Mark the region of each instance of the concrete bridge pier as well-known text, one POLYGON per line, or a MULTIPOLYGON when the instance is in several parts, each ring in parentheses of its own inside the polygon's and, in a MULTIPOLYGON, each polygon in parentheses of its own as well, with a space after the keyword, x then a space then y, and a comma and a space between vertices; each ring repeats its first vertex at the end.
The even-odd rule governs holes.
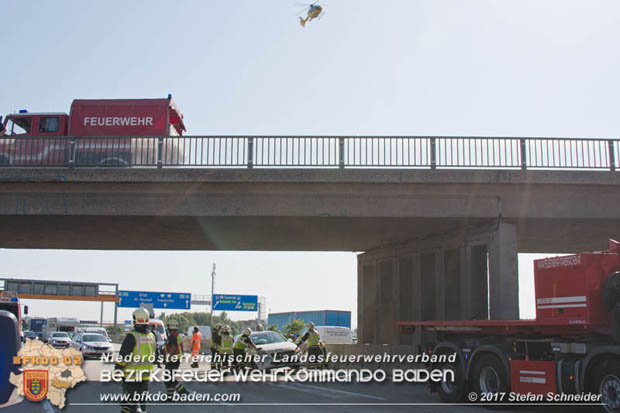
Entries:
POLYGON ((398 328, 393 326, 394 321, 434 320, 515 319, 519 318, 518 295, 517 233, 516 224, 508 221, 499 220, 484 226, 462 228, 446 234, 438 234, 402 244, 372 249, 358 256, 358 342, 376 344, 414 344, 419 342, 419 330, 414 334, 401 334, 398 328))

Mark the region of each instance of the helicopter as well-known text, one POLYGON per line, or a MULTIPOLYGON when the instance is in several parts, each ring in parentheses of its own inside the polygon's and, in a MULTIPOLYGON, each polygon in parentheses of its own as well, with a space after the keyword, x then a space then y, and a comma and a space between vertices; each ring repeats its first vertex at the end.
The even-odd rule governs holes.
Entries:
POLYGON ((306 23, 322 15, 323 11, 323 7, 317 3, 313 3, 308 6, 307 11, 307 16, 304 18, 300 17, 300 25, 305 28, 306 23))

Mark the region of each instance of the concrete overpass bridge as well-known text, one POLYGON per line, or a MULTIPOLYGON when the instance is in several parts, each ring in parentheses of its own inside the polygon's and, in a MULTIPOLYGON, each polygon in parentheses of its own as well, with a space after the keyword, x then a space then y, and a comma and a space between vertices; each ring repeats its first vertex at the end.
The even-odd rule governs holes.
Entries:
MULTIPOLYGON (((534 140, 490 138, 463 151, 470 138, 439 143, 431 138, 394 138, 383 144, 401 146, 388 151, 373 143, 363 145, 372 156, 360 164, 340 138, 306 138, 317 144, 309 163, 294 162, 302 147, 283 150, 282 138, 259 137, 280 149, 261 152, 253 138, 190 138, 201 143, 181 149, 182 157, 174 159, 164 153, 151 157, 151 164, 132 162, 131 168, 52 165, 9 166, 0 170, 0 248, 49 248, 153 250, 329 250, 365 252, 358 256, 358 321, 360 342, 406 343, 415 338, 400 336, 391 321, 425 319, 518 318, 517 252, 564 252, 605 249, 607 238, 620 237, 620 174, 614 171, 619 148, 616 141, 543 140, 548 150, 536 153, 534 140), (232 142, 244 139, 245 164, 222 162, 223 151, 214 149, 216 139, 232 142), (212 144, 212 160, 196 162, 198 148, 204 152, 206 140, 212 144), (422 157, 404 157, 405 148, 428 148, 422 157), (264 155, 272 153, 284 157, 284 162, 265 162, 264 155), (319 139, 327 140, 331 146, 318 147, 319 139)), ((388 138, 367 138, 376 143, 388 138)))

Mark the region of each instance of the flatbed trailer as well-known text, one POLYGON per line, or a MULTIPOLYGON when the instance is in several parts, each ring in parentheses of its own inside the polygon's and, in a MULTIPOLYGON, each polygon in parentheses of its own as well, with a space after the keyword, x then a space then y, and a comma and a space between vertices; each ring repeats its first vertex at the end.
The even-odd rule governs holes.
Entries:
POLYGON ((597 396, 602 411, 620 413, 620 243, 611 240, 607 251, 544 259, 533 262, 536 293, 537 316, 535 320, 464 320, 442 321, 400 321, 395 323, 405 335, 421 329, 421 350, 435 354, 457 354, 456 365, 433 366, 454 370, 454 381, 431 385, 431 391, 437 391, 442 400, 448 402, 462 402, 472 391, 476 396, 469 399, 490 402, 506 402, 518 400, 532 400, 532 396, 545 396, 545 400, 554 395, 574 395, 573 401, 582 396, 597 396))

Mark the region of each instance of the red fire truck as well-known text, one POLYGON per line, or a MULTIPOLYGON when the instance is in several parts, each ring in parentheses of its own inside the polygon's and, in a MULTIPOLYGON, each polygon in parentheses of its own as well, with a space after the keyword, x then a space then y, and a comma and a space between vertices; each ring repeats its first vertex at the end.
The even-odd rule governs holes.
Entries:
MULTIPOLYGON (((70 166, 70 161, 74 159, 76 166, 137 165, 153 165, 158 158, 157 152, 163 149, 157 138, 171 136, 180 136, 185 130, 182 116, 169 94, 168 98, 158 99, 73 100, 69 116, 65 113, 29 113, 25 110, 6 116, 4 122, 0 119, 0 165, 27 166, 70 166)), ((171 157, 173 140, 163 140, 171 157)))
POLYGON ((590 393, 598 396, 605 412, 620 412, 620 243, 610 240, 608 251, 581 254, 536 260, 534 266, 536 305, 536 320, 430 321, 397 321, 402 333, 409 333, 421 327, 423 350, 437 354, 457 354, 457 365, 443 366, 454 370, 455 380, 430 387, 446 402, 458 402, 464 399, 502 403, 518 401, 554 401, 559 400, 580 401, 579 396, 590 393))

